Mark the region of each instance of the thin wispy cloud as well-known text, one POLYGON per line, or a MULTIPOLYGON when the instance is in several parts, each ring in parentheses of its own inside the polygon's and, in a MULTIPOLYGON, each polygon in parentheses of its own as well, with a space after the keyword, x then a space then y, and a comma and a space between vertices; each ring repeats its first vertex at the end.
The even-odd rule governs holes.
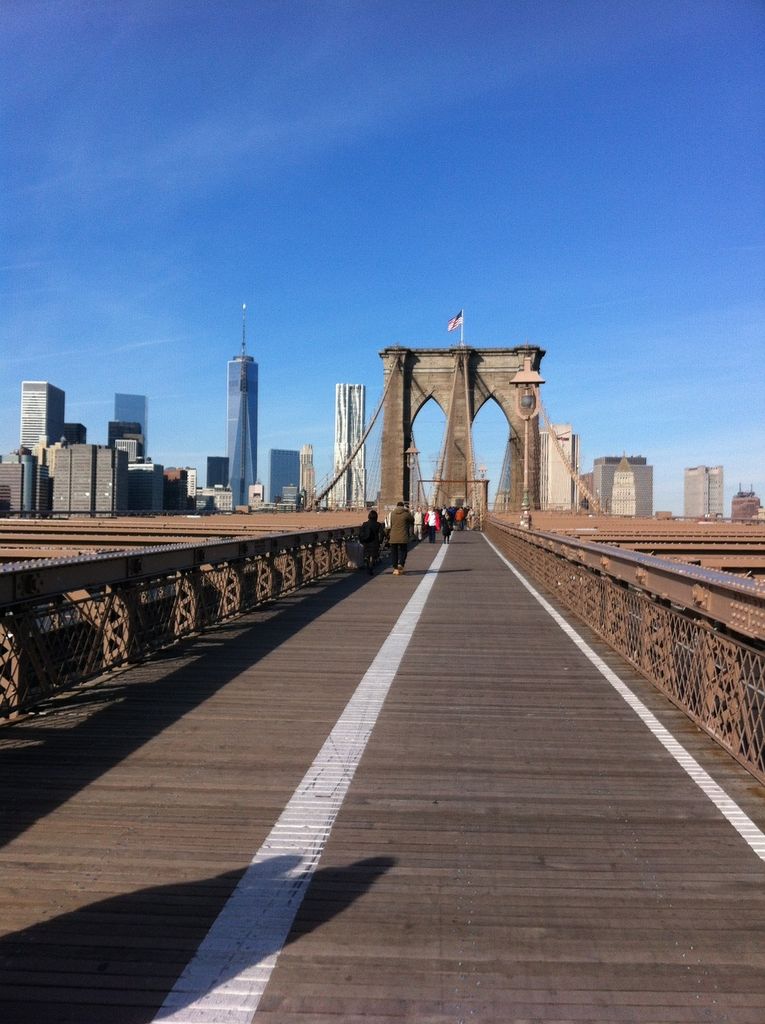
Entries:
MULTIPOLYGON (((4 358, 1 362, 11 365, 44 362, 49 363, 71 356, 82 356, 98 353, 104 356, 105 350, 104 345, 90 345, 65 348, 60 348, 38 352, 28 351, 21 355, 4 358)), ((170 345, 178 342, 179 338, 158 338, 107 346, 107 353, 116 354, 136 350, 170 345)))
MULTIPOLYGON (((403 15, 411 30, 390 39, 381 30, 387 17, 379 12, 323 5, 315 14, 305 13, 313 28, 309 35, 296 38, 288 16, 269 26, 269 47, 258 46, 245 89, 227 90, 215 106, 211 101, 218 91, 201 97, 197 115, 165 124, 155 105, 148 108, 137 94, 132 118, 122 119, 119 132, 101 121, 96 108, 90 127, 80 119, 61 119, 50 134, 50 146, 40 164, 53 170, 15 184, 21 195, 65 191, 76 193, 84 203, 119 195, 149 181, 166 203, 168 192, 219 182, 234 173, 273 175, 275 164, 294 164, 313 154, 354 144, 460 110, 489 93, 510 89, 514 83, 549 73, 561 76, 620 61, 637 45, 645 29, 625 11, 621 27, 604 18, 589 24, 560 7, 515 33, 509 45, 504 30, 508 19, 500 9, 485 8, 483 16, 497 28, 497 38, 483 37, 481 60, 477 62, 469 44, 449 50, 448 61, 433 43, 433 25, 424 30, 416 16, 403 15), (373 44, 378 58, 371 64, 363 54, 373 44)), ((256 13, 243 21, 242 31, 258 37, 261 20, 256 13)), ((140 31, 142 19, 154 24, 156 14, 148 10, 131 18, 133 32, 140 31)), ((117 39, 125 33, 125 25, 107 15, 103 20, 117 39)), ((655 31, 672 35, 670 22, 660 24, 655 31)), ((47 45, 56 50, 58 42, 50 38, 47 45)), ((89 31, 80 20, 79 32, 89 31)), ((120 45, 112 44, 118 59, 120 45)))
POLYGON ((20 272, 30 270, 34 270, 44 265, 42 261, 19 261, 0 265, 0 272, 20 272))

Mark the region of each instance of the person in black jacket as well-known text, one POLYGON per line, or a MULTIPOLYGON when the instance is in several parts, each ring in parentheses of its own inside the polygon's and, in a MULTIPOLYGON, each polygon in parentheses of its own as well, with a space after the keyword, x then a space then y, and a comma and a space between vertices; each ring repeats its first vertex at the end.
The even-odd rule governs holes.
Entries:
POLYGON ((359 540, 363 546, 364 563, 370 576, 374 574, 374 565, 379 557, 380 547, 384 538, 384 528, 378 521, 378 512, 373 509, 369 512, 367 521, 362 525, 359 531, 359 540))
POLYGON ((452 521, 449 513, 447 509, 442 509, 441 518, 441 524, 442 542, 449 545, 451 534, 453 530, 452 521))

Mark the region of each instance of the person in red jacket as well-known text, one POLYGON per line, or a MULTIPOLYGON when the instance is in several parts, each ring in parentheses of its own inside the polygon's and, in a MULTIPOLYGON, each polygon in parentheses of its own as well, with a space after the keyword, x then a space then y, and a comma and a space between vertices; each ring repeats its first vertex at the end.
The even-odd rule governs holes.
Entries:
POLYGON ((440 530, 440 514, 435 508, 431 506, 426 514, 426 518, 425 523, 427 527, 428 537, 430 543, 434 543, 436 532, 440 530))

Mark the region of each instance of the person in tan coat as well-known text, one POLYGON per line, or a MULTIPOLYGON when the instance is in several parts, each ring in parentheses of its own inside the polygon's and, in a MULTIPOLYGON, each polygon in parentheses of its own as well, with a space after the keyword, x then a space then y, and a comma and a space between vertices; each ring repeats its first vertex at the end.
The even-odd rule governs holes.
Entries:
POLYGON ((402 575, 404 571, 408 548, 408 543, 412 534, 414 523, 414 517, 403 501, 399 501, 391 513, 390 520, 390 532, 389 541, 391 549, 394 575, 402 575))

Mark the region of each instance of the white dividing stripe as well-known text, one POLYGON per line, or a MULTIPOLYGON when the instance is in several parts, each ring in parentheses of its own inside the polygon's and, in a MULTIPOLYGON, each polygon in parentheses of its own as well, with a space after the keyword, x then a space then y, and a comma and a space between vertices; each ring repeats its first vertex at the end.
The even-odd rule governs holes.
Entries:
POLYGON ((448 547, 442 546, 300 784, 193 957, 160 1008, 155 1020, 175 1024, 250 1024, 324 848, 354 774, 422 612, 448 547))
POLYGON ((765 835, 658 720, 629 688, 603 661, 582 638, 534 588, 487 537, 487 542, 523 585, 548 613, 633 710, 676 761, 712 802, 747 843, 756 855, 765 861, 765 835))

